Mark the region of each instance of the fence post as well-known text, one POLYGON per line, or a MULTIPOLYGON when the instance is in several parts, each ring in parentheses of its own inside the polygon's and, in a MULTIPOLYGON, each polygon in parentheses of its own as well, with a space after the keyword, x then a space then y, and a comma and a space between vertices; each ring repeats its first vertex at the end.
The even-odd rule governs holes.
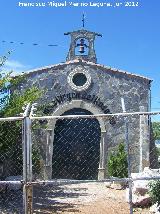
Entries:
MULTIPOLYGON (((127 154, 128 170, 128 178, 132 179, 131 178, 131 166, 129 152, 129 146, 128 131, 128 122, 126 117, 125 120, 125 139, 127 154)), ((130 214, 133 214, 133 210, 132 199, 132 182, 133 181, 129 180, 129 198, 130 210, 130 214)))
POLYGON ((32 203, 33 197, 33 189, 31 184, 30 184, 32 181, 32 149, 31 130, 31 120, 29 117, 31 106, 32 105, 28 104, 23 115, 24 116, 23 125, 23 178, 24 182, 23 191, 23 203, 24 213, 27 214, 32 214, 33 212, 33 207, 32 203))
MULTIPOLYGON (((149 160, 150 160, 149 156, 150 148, 149 149, 150 141, 150 133, 148 117, 147 115, 140 115, 140 121, 139 119, 140 125, 140 141, 139 139, 140 143, 140 163, 139 172, 142 172, 144 168, 149 166, 150 165, 149 160)), ((142 112, 146 111, 145 110, 143 106, 140 106, 140 111, 142 112)))
MULTIPOLYGON (((127 154, 128 170, 128 178, 132 179, 131 178, 131 165, 130 160, 129 149, 129 145, 128 130, 128 122, 127 117, 124 117, 125 125, 125 141, 127 154)), ((129 200, 130 210, 130 214, 133 214, 133 210, 132 197, 132 180, 129 180, 129 200)), ((124 98, 121 98, 121 101, 123 113, 127 112, 126 111, 125 107, 124 98)))

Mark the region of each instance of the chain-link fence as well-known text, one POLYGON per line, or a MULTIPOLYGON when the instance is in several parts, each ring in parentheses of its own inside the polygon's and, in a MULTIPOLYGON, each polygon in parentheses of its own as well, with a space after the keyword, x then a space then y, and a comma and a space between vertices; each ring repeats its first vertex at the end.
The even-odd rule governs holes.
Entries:
POLYGON ((20 118, 6 118, 0 119, 0 180, 0 213, 82 213, 86 214, 93 213, 134 213, 150 213, 150 207, 152 203, 151 198, 148 194, 149 189, 148 185, 151 181, 160 179, 159 162, 159 149, 158 142, 154 140, 153 127, 159 120, 159 112, 155 113, 148 113, 144 112, 134 113, 121 113, 115 114, 93 115, 88 111, 80 108, 76 108, 67 111, 60 116, 52 116, 34 117, 27 115, 20 118))
POLYGON ((22 185, 20 181, 23 180, 23 162, 22 139, 22 119, 20 118, 1 118, 0 121, 0 213, 20 213, 23 207, 23 196, 22 185))

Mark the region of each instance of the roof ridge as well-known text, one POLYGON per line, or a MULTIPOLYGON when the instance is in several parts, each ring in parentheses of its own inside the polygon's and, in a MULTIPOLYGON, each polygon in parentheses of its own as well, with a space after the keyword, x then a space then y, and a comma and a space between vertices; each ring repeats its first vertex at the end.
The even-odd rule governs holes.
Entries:
MULTIPOLYGON (((29 70, 23 74, 28 75, 32 73, 48 69, 60 66, 63 66, 75 63, 77 63, 81 62, 87 64, 85 65, 90 65, 99 67, 105 69, 110 70, 114 72, 118 72, 122 74, 124 74, 135 77, 142 78, 149 81, 153 81, 153 80, 149 78, 142 75, 131 73, 130 72, 115 68, 112 68, 112 67, 101 64, 88 61, 86 61, 82 59, 74 59, 74 60, 63 62, 62 63, 54 64, 42 67, 37 68, 30 70, 29 70)), ((18 76, 17 74, 16 76, 18 76)))

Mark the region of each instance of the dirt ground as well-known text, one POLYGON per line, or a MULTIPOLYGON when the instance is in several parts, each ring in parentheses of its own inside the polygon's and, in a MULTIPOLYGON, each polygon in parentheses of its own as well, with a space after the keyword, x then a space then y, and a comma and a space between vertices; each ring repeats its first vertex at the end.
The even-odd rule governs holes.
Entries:
MULTIPOLYGON (((48 187, 47 191, 45 186, 45 193, 43 188, 35 190, 35 205, 34 214, 56 214, 60 213, 65 214, 119 214, 129 214, 129 205, 126 201, 126 190, 117 190, 106 187, 106 183, 80 183, 78 184, 72 184, 59 186, 55 188, 48 187), (46 196, 48 197, 46 201, 46 196)), ((150 214, 149 209, 134 208, 134 214, 150 214)))
MULTIPOLYGON (((63 181, 53 184, 44 185, 46 184, 35 186, 33 188, 33 213, 36 214, 130 214, 129 205, 126 201, 126 190, 118 190, 107 187, 107 183, 89 182, 82 182, 78 181, 76 184, 71 181, 73 183, 67 184, 63 181)), ((0 214, 23 214, 23 194, 22 190, 16 190, 12 191, 8 191, 4 194, 0 194, 0 214)), ((134 214, 150 214, 149 209, 134 208, 134 214)))
MULTIPOLYGON (((94 203, 87 206, 85 206, 81 208, 79 208, 79 213, 88 214, 94 213, 95 214, 129 214, 129 211, 128 204, 123 202, 111 200, 112 199, 105 201, 97 201, 94 203)), ((139 214, 150 214, 149 209, 145 209, 137 208, 135 210, 134 208, 134 213, 139 214)), ((69 212, 68 212, 68 213, 72 214, 69 212)))

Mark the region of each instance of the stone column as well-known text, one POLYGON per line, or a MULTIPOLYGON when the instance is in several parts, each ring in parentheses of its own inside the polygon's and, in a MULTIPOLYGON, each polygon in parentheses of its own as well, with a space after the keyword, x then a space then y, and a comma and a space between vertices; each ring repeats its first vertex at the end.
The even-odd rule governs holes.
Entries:
MULTIPOLYGON (((140 159, 139 168, 139 172, 142 172, 144 168, 149 166, 149 155, 150 133, 148 121, 148 116, 146 115, 141 115, 140 118, 140 136, 139 140, 140 152, 140 159)), ((141 106, 140 109, 141 112, 144 112, 145 110, 143 106, 141 106)))
POLYGON ((98 180, 104 179, 105 169, 105 150, 104 152, 105 148, 104 150, 105 146, 105 132, 101 132, 101 136, 100 147, 100 159, 98 171, 98 180))
POLYGON ((53 147, 53 143, 52 134, 53 130, 45 130, 47 131, 46 136, 47 140, 46 138, 46 151, 45 158, 46 156, 45 161, 45 179, 51 179, 52 177, 52 163, 53 147))

